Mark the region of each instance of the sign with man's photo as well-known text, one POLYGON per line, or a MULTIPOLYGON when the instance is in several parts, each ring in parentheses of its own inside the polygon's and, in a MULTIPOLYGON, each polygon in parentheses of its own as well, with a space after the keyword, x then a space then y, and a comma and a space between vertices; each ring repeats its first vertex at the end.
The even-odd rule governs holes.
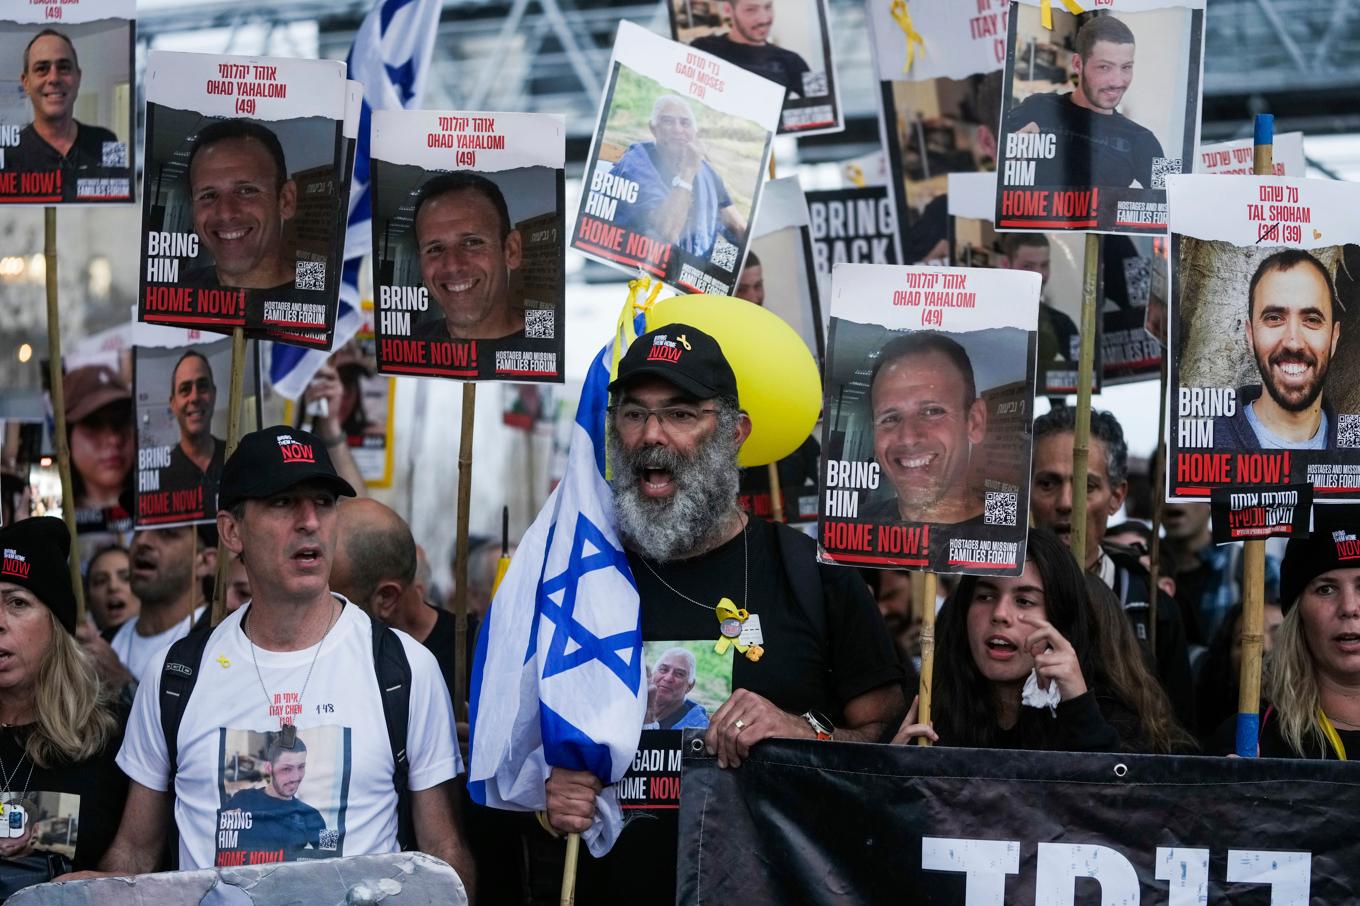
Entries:
POLYGON ((380 110, 373 114, 371 177, 373 204, 374 325, 377 367, 384 374, 429 375, 469 380, 562 381, 564 344, 564 121, 556 115, 480 112, 380 110))
POLYGON ((260 58, 151 51, 146 69, 146 137, 138 320, 148 323, 225 332, 241 326, 253 337, 315 347, 329 347, 335 322, 349 178, 342 130, 348 98, 344 64, 333 61, 260 58))
POLYGON ((1169 322, 1168 439, 1167 495, 1174 500, 1209 499, 1216 488, 1235 486, 1233 490, 1276 491, 1301 482, 1311 483, 1317 503, 1360 500, 1360 341, 1354 313, 1360 308, 1360 188, 1351 183, 1280 177, 1194 175, 1171 179, 1171 308, 1169 322))
POLYGON ((589 156, 571 246, 591 257, 634 274, 640 269, 687 293, 731 294, 744 260, 786 89, 721 58, 663 38, 626 20, 619 24, 606 87, 589 156))
POLYGON ((1198 140, 1205 0, 1107 0, 1098 11, 1075 13, 1043 0, 1012 0, 997 165, 996 225, 1002 229, 1147 234, 1165 233, 1167 220, 1165 181, 1168 175, 1193 171, 1198 140))
POLYGON ((0 94, 0 204, 50 205, 131 203, 135 152, 135 0, 63 0, 60 4, 30 0, 0 0, 0 57, 17 77, 0 94))
POLYGON ((1026 539, 1040 279, 1037 273, 995 269, 840 264, 834 270, 824 396, 829 404, 823 429, 818 538, 823 562, 883 568, 913 567, 948 573, 1016 575, 1022 570, 1026 539))

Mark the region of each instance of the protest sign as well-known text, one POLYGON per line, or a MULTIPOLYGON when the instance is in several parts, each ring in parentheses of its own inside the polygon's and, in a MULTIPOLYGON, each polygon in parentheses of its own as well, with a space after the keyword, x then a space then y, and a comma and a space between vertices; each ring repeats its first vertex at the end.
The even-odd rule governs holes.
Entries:
MULTIPOLYGON (((794 453, 771 465, 778 482, 783 521, 791 523, 813 523, 817 521, 818 505, 817 477, 819 472, 820 446, 815 438, 821 434, 819 427, 794 453)), ((771 466, 758 466, 739 469, 738 506, 749 513, 765 519, 774 519, 774 499, 771 489, 771 466)))
MULTIPOLYGON (((225 384, 231 365, 231 341, 210 334, 139 324, 134 327, 134 394, 137 431, 137 485, 135 523, 140 528, 216 522, 217 490, 225 455, 229 406, 225 384)), ((253 368, 247 376, 246 394, 256 393, 253 368)))
POLYGON ((134 83, 135 29, 135 0, 62 0, 61 4, 31 0, 0 0, 0 58, 20 77, 0 102, 0 204, 68 205, 132 202, 136 89, 134 83))
POLYGON ((328 347, 336 315, 348 177, 342 128, 348 99, 343 63, 328 61, 151 52, 146 73, 146 161, 143 190, 142 268, 137 319, 148 323, 225 332, 241 326, 251 336, 301 345, 328 347))
POLYGON ((824 324, 828 317, 825 310, 825 300, 829 298, 831 271, 837 263, 898 264, 895 215, 888 189, 882 184, 857 188, 812 191, 805 193, 809 219, 813 266, 816 274, 824 324))
POLYGON ((1035 273, 969 268, 910 267, 840 264, 834 271, 824 397, 828 407, 823 433, 819 537, 823 562, 881 567, 919 566, 936 572, 1014 575, 1021 571, 1026 537, 1040 278, 1035 273))
POLYGON ((1051 28, 1044 25, 1040 0, 1012 0, 997 170, 996 223, 1002 229, 1087 231, 1155 235, 1166 231, 1166 177, 1193 169, 1198 135, 1202 70, 1204 0, 1111 0, 1101 3, 1101 11, 1078 14, 1053 7, 1051 28))
MULTIPOLYGON (((1037 349, 1036 395, 1076 393, 1080 336, 1079 329, 1086 247, 1082 237, 1060 234, 997 232, 993 223, 996 175, 990 174, 951 174, 948 180, 948 208, 950 216, 950 261, 954 266, 999 268, 1037 273, 1041 279, 1037 349)), ((1099 391, 1099 366, 1093 374, 1093 390, 1099 391)))
POLYGON ((373 112, 372 168, 376 359, 381 373, 439 376, 469 380, 562 381, 564 342, 564 122, 555 115, 481 112, 383 110, 373 112))
POLYGON ((1354 314, 1360 307, 1360 251, 1359 186, 1350 183, 1279 177, 1194 175, 1171 179, 1171 293, 1167 435, 1169 499, 1208 499, 1213 488, 1234 485, 1269 491, 1300 482, 1311 482, 1318 502, 1360 499, 1360 340, 1354 314))
POLYGON ((760 212, 752 228, 750 247, 732 295, 768 308, 792 327, 820 360, 824 354, 824 323, 809 223, 810 217, 806 201, 796 176, 771 181, 766 184, 760 212))
MULTIPOLYGON (((1194 170, 1195 174, 1236 175, 1249 175, 1253 173, 1254 140, 1250 138, 1200 145, 1194 170)), ((1291 132, 1274 135, 1272 147, 1272 169, 1275 176, 1305 177, 1307 168, 1304 151, 1303 132, 1291 132)))
POLYGON ((782 0, 777 4, 769 0, 724 0, 703 4, 687 0, 671 0, 668 4, 672 36, 675 40, 740 67, 780 85, 786 91, 778 133, 804 135, 840 132, 844 127, 830 36, 826 0, 782 0))
MULTIPOLYGON (((1162 269, 1160 284, 1165 286, 1164 239, 1115 235, 1103 237, 1102 244, 1103 306, 1100 314, 1101 334, 1097 357, 1103 382, 1111 385, 1159 378, 1162 360, 1162 342, 1148 330, 1149 308, 1153 302, 1158 267, 1162 269)), ((1158 301, 1163 308, 1160 314, 1164 328, 1164 302, 1158 301)))
POLYGON ((868 745, 777 739, 755 746, 739 770, 721 769, 699 740, 687 738, 682 769, 677 904, 737 901, 745 906, 918 903, 934 906, 1124 904, 1335 904, 1352 902, 1360 885, 1360 835, 1344 831, 1355 823, 1351 791, 1360 779, 1360 766, 1335 761, 1213 758, 868 745))
POLYGON ((1216 487, 1211 493, 1211 514, 1212 536, 1215 544, 1225 544, 1237 541, 1265 539, 1271 537, 1291 538, 1308 536, 1310 531, 1313 497, 1312 484, 1302 483, 1268 491, 1245 487, 1216 487))
POLYGON ((730 294, 746 252, 750 223, 754 220, 785 89, 736 65, 661 37, 628 21, 620 22, 589 158, 571 247, 634 274, 639 268, 689 293, 730 294))
POLYGON ((876 75, 879 82, 882 139, 889 161, 894 207, 902 231, 898 250, 903 264, 942 263, 947 259, 947 207, 944 197, 948 174, 993 170, 995 166, 1001 98, 1001 69, 1004 61, 1009 5, 1005 0, 971 0, 965 3, 901 3, 878 2, 866 5, 873 45, 876 75))
MULTIPOLYGON (((70 452, 70 473, 75 529, 79 536, 95 536, 95 540, 111 540, 108 536, 131 530, 134 507, 134 470, 136 452, 131 385, 131 357, 114 356, 108 360, 69 366, 61 374, 67 442, 70 452)), ((50 369, 43 367, 44 378, 50 382, 50 369)))

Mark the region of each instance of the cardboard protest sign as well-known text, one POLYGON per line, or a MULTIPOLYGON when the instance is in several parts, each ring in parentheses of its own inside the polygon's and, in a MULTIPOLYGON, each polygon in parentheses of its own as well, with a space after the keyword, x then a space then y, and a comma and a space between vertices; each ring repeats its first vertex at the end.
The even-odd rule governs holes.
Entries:
MULTIPOLYGON (((216 522, 217 491, 225 455, 229 412, 228 387, 231 364, 231 341, 211 334, 137 324, 134 335, 134 393, 137 429, 137 485, 135 523, 140 528, 216 522)), ((252 407, 243 406, 242 434, 254 429, 252 407)), ((253 369, 247 369, 243 399, 256 393, 253 369)))
POLYGON ((437 376, 473 380, 562 381, 564 342, 564 123, 561 117, 543 114, 386 110, 374 112, 371 164, 377 366, 381 373, 437 376))
POLYGON ((877 1, 866 5, 873 44, 876 74, 879 81, 882 138, 891 171, 890 185, 900 230, 899 258, 904 264, 943 263, 947 260, 947 204, 944 198, 949 173, 992 171, 997 157, 997 130, 1000 119, 1002 68, 1010 9, 1006 0, 971 0, 967 2, 898 4, 877 1))
POLYGON ((970 268, 906 267, 842 264, 834 270, 825 394, 829 409, 824 423, 819 538, 823 562, 880 567, 918 567, 938 572, 1013 575, 1022 570, 1026 537, 1040 277, 1035 273, 970 268))
POLYGON ((780 85, 786 91, 778 130, 780 134, 819 134, 843 131, 844 125, 829 30, 826 0, 780 0, 724 0, 703 4, 687 0, 671 0, 668 4, 672 36, 675 40, 740 67, 780 85))
MULTIPOLYGON (((1231 175, 1252 175, 1254 164, 1254 139, 1248 138, 1237 140, 1200 145, 1194 172, 1198 174, 1231 175)), ((1305 177, 1307 169, 1302 132, 1275 134, 1272 146, 1272 173, 1277 176, 1305 177)))
MULTIPOLYGON (((134 508, 134 467, 136 462, 131 359, 117 354, 111 358, 65 367, 62 378, 73 497, 77 535, 107 536, 131 530, 134 508)), ((45 363, 42 370, 45 389, 50 372, 45 363)))
MULTIPOLYGON (((1076 392, 1080 342, 1079 325, 1086 250, 1083 237, 1061 234, 998 232, 992 222, 996 174, 952 174, 948 180, 948 200, 950 219, 950 263, 962 267, 986 267, 1033 272, 1042 278, 1038 320, 1036 394, 1064 395, 1076 392)), ((1100 342, 1096 342, 1097 359, 1092 384, 1094 393, 1100 391, 1100 342)))
POLYGON ((225 332, 242 326, 250 336, 309 346, 328 347, 336 315, 348 186, 342 130, 348 98, 343 64, 331 61, 254 58, 152 51, 146 68, 146 161, 143 192, 142 271, 137 318, 146 323, 225 332))
MULTIPOLYGON (((817 481, 820 469, 820 445, 816 439, 821 433, 820 426, 794 453, 778 461, 775 465, 780 491, 784 521, 791 523, 815 523, 818 517, 818 490, 817 481)), ((768 519, 773 518, 774 509, 769 466, 745 467, 739 470, 738 506, 756 516, 768 519)))
POLYGON ((785 89, 736 65, 660 37, 628 21, 620 23, 592 145, 571 246, 593 258, 634 273, 640 268, 685 292, 730 295, 746 253, 750 226, 758 207, 773 135, 778 125, 785 89))
MULTIPOLYGON (((809 216, 813 262, 819 285, 819 296, 823 300, 829 297, 831 272, 835 264, 844 262, 855 263, 896 264, 900 262, 896 241, 896 220, 889 191, 884 185, 856 188, 812 191, 804 194, 809 216)), ((823 320, 827 318, 823 304, 823 320)))
POLYGON ((1166 231, 1166 177, 1193 169, 1198 135, 1202 71, 1204 0, 1110 0, 1100 3, 1101 11, 1077 14, 1056 6, 1051 10, 1052 28, 1044 27, 1041 0, 1012 0, 997 173, 996 222, 1001 229, 1086 231, 1155 235, 1166 231))
POLYGON ((1172 235, 1167 492, 1170 499, 1205 499, 1219 486, 1249 486, 1254 490, 1278 490, 1281 486, 1310 482, 1319 502, 1360 500, 1360 338, 1356 318, 1360 301, 1360 185, 1274 176, 1179 176, 1170 181, 1172 235))
POLYGON ((1100 342, 1097 357, 1103 382, 1111 385, 1159 378, 1162 360, 1162 343, 1147 330, 1148 308, 1152 302, 1157 268, 1162 266, 1164 283, 1164 252, 1167 242, 1162 238, 1111 235, 1102 239, 1102 258, 1103 304, 1100 314, 1100 342))
POLYGON ((824 354, 824 323, 811 236, 808 206, 796 176, 767 182, 759 215, 751 231, 750 247, 732 295, 766 307, 792 326, 820 361, 824 354))
POLYGON ((135 0, 46 0, 0 0, 0 57, 19 78, 0 100, 0 204, 48 205, 130 203, 135 162, 135 0))
POLYGON ((1216 487, 1211 493, 1211 515, 1212 535, 1215 545, 1245 540, 1256 540, 1274 537, 1291 538, 1308 536, 1310 531, 1313 497, 1312 484, 1302 483, 1268 491, 1245 487, 1216 487))

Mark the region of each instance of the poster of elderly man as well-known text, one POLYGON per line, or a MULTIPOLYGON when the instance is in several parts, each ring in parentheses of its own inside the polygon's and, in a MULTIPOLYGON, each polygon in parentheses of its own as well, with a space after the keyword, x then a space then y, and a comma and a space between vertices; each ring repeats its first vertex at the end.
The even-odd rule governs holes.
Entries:
POLYGON ((585 181, 571 247, 634 274, 639 268, 684 292, 728 295, 735 286, 745 254, 786 89, 730 62, 660 37, 625 20, 619 24, 607 85, 585 171, 585 181))

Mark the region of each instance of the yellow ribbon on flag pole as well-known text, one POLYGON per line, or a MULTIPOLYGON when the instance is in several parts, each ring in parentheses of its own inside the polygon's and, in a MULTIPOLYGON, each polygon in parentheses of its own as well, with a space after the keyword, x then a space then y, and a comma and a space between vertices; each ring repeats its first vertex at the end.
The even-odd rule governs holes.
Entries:
MULTIPOLYGON (((1053 26, 1052 21, 1052 0, 1041 0, 1041 20, 1042 24, 1045 29, 1052 30, 1053 26)), ((1086 11, 1073 0, 1061 0, 1061 2, 1068 12, 1074 15, 1078 15, 1086 11)))
POLYGON ((907 42, 907 56, 903 72, 908 73, 913 65, 916 52, 916 45, 920 45, 923 52, 925 44, 922 36, 915 28, 907 4, 906 0, 892 0, 889 9, 891 16, 903 31, 907 42))

